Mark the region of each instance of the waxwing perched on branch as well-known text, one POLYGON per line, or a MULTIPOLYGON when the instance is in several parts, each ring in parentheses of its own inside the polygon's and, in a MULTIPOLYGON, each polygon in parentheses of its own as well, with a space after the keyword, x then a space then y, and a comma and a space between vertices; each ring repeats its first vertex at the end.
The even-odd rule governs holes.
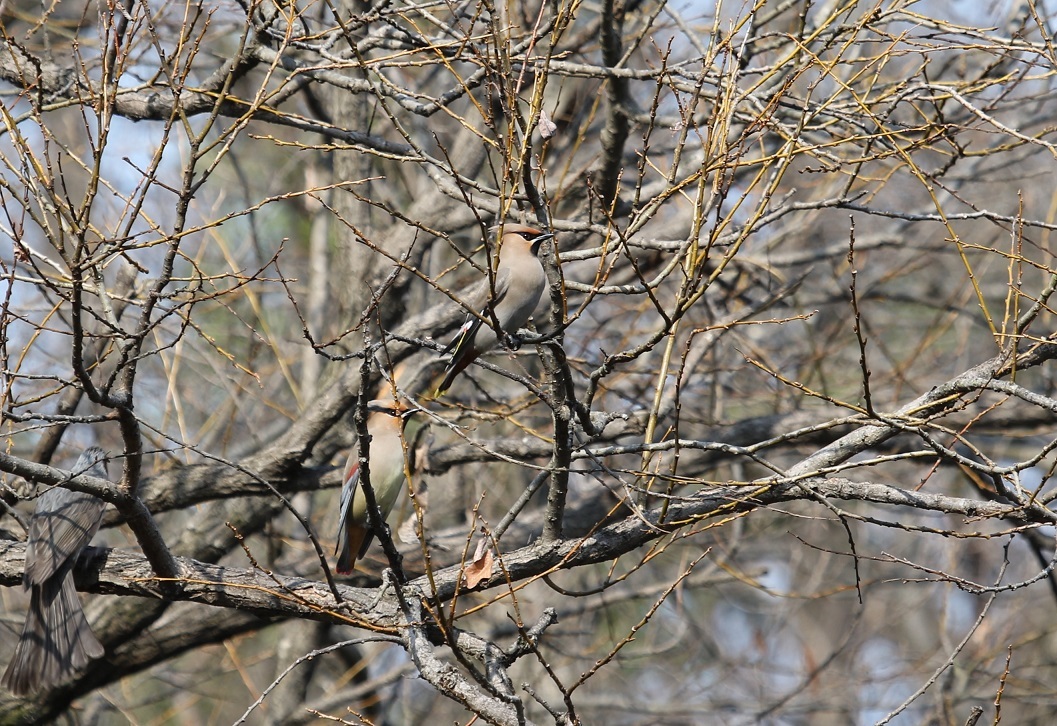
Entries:
MULTIPOLYGON (((537 256, 541 243, 555 236, 521 224, 508 224, 504 228, 494 282, 494 294, 489 303, 502 330, 512 336, 526 324, 534 311, 546 286, 546 276, 537 256)), ((452 353, 444 377, 434 394, 440 396, 449 388, 454 378, 482 353, 494 347, 498 341, 498 336, 491 326, 481 324, 491 320, 487 307, 480 317, 471 315, 442 354, 452 353)))
MULTIPOLYGON (((406 481, 403 433, 408 420, 417 410, 408 406, 405 401, 371 400, 367 405, 370 412, 366 424, 370 437, 368 452, 371 486, 384 521, 388 517, 406 481)), ((337 574, 351 574, 355 567, 355 562, 364 556, 374 535, 368 514, 366 497, 359 485, 360 473, 358 451, 354 448, 348 458, 344 471, 340 504, 337 574)))
MULTIPOLYGON (((83 549, 88 546, 100 525, 105 502, 90 494, 72 491, 56 486, 45 491, 37 500, 31 521, 26 549, 23 583, 30 592, 30 604, 23 630, 2 681, 4 687, 16 695, 24 695, 58 684, 104 654, 104 649, 91 631, 76 591, 72 572, 83 549)), ((73 468, 74 473, 107 478, 106 455, 102 449, 91 447, 84 451, 73 468)))

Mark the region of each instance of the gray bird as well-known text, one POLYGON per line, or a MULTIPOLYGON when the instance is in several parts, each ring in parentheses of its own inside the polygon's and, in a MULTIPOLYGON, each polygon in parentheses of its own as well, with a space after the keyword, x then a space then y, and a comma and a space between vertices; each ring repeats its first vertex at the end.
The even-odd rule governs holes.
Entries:
MULTIPOLYGON (((22 633, 2 681, 3 686, 16 695, 26 695, 58 684, 104 654, 104 649, 91 630, 77 594, 72 572, 81 552, 90 542, 100 526, 105 502, 89 494, 53 486, 38 497, 31 521, 25 556, 24 587, 30 590, 30 605, 22 633)), ((73 473, 107 478, 106 455, 102 448, 90 447, 83 452, 73 469, 73 473)))
MULTIPOLYGON (((489 304, 502 330, 512 336, 526 324, 534 311, 546 286, 546 276, 537 255, 542 242, 555 236, 521 224, 508 224, 504 228, 494 282, 494 294, 489 304)), ((498 341, 497 333, 490 326, 482 326, 483 319, 491 320, 486 308, 482 316, 470 316, 442 354, 452 353, 444 378, 436 390, 435 396, 441 396, 450 386, 455 377, 482 353, 494 347, 498 341)))
MULTIPOLYGON (((368 452, 371 484, 383 521, 388 517, 406 481, 403 433, 408 419, 417 411, 403 401, 383 400, 371 400, 367 405, 371 412, 366 421, 370 439, 368 452)), ((343 476, 343 486, 340 498, 337 573, 343 575, 352 574, 356 561, 364 556, 373 538, 365 494, 359 484, 360 473, 358 453, 355 449, 349 455, 343 476)))

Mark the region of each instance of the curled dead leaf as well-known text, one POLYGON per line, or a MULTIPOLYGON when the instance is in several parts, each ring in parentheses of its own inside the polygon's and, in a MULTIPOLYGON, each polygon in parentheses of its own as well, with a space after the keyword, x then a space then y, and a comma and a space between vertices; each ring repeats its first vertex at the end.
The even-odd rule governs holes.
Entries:
POLYGON ((494 563, 493 555, 487 539, 482 537, 479 541, 472 561, 464 567, 463 574, 464 583, 471 590, 483 581, 488 579, 492 575, 494 563))

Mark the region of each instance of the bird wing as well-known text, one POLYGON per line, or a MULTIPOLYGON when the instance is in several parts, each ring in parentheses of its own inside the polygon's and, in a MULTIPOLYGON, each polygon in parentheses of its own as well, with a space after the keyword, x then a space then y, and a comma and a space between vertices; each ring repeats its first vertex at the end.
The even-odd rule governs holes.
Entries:
POLYGON ((468 315, 466 320, 446 347, 441 351, 441 355, 446 355, 451 354, 451 358, 446 369, 450 369, 460 357, 467 346, 472 344, 483 322, 481 317, 468 315))
POLYGON ((69 491, 58 486, 44 492, 38 499, 31 522, 26 556, 25 581, 29 584, 40 584, 49 578, 68 562, 72 564, 94 536, 99 527, 105 502, 87 493, 69 491))
POLYGON ((506 267, 501 267, 496 271, 494 285, 494 293, 491 297, 491 302, 493 309, 503 300, 509 289, 512 273, 510 269, 506 267))
POLYGON ((341 545, 348 527, 354 525, 353 519, 353 504, 358 487, 359 473, 359 462, 355 457, 350 456, 343 475, 343 484, 339 504, 339 534, 337 550, 341 545))
POLYGON ((343 477, 344 482, 339 503, 339 528, 335 551, 337 558, 337 572, 342 575, 351 574, 355 567, 355 562, 365 554, 372 537, 366 522, 357 520, 355 509, 356 497, 360 475, 359 462, 354 456, 350 456, 347 462, 343 477))
MULTIPOLYGON (((488 313, 486 306, 489 303, 485 302, 481 304, 482 312, 481 316, 468 315, 466 320, 449 344, 441 351, 441 355, 452 354, 452 361, 449 365, 449 369, 459 358, 468 345, 472 344, 488 313)), ((510 287, 511 271, 507 268, 502 268, 497 271, 494 281, 494 295, 490 297, 492 310, 502 301, 510 287)))
MULTIPOLYGON (((25 585, 38 585, 50 578, 62 568, 72 568, 81 552, 90 542, 100 525, 105 502, 87 493, 68 490, 57 486, 46 490, 38 497, 31 520, 26 552, 24 579, 25 585)), ((93 446, 84 450, 74 466, 73 473, 85 473, 98 478, 107 478, 106 453, 98 447, 93 446)))

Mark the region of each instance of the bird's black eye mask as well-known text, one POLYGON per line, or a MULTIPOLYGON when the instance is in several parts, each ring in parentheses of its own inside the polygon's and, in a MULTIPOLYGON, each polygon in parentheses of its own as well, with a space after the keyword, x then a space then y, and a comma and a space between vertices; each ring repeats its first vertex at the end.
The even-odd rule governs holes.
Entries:
POLYGON ((533 253, 537 253, 540 247, 543 242, 554 237, 554 233, 545 232, 536 235, 530 238, 532 243, 531 246, 533 253))
POLYGON ((413 408, 407 409, 402 409, 391 406, 376 403, 372 401, 367 404, 368 411, 383 413, 392 417, 406 419, 418 410, 413 408))

